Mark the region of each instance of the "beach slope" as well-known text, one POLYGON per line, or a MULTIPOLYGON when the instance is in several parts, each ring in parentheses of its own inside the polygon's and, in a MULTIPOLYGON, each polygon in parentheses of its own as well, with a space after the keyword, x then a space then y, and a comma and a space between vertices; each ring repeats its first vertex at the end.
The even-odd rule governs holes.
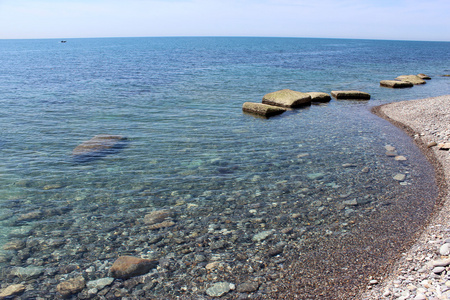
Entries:
POLYGON ((450 151, 441 149, 438 144, 450 142, 450 95, 418 100, 398 102, 379 106, 373 109, 374 113, 401 128, 413 138, 415 142, 433 165, 436 172, 436 182, 439 186, 440 192, 433 214, 417 240, 407 252, 403 253, 401 258, 392 266, 389 272, 380 283, 369 286, 365 292, 361 295, 360 299, 450 299, 450 257, 448 251, 450 244, 450 199, 448 191, 448 183, 450 179, 450 151))

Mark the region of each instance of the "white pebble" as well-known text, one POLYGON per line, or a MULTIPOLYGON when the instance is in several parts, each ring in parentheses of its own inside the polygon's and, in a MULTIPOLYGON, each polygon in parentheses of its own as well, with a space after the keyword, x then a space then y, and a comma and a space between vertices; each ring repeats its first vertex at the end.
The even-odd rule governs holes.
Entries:
POLYGON ((450 253, 450 244, 448 243, 443 244, 440 248, 440 255, 445 256, 449 255, 450 253))

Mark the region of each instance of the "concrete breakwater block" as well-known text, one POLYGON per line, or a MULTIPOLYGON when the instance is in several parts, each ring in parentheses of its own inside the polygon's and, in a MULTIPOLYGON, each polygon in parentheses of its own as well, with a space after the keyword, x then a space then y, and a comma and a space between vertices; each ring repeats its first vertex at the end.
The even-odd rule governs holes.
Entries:
POLYGON ((347 90, 345 91, 331 91, 331 94, 334 98, 339 99, 343 99, 362 100, 369 100, 371 95, 365 92, 353 90, 347 90))
POLYGON ((243 105, 242 109, 244 112, 254 114, 265 117, 269 117, 277 115, 284 113, 287 109, 286 108, 270 105, 258 103, 250 102, 245 102, 243 105))
POLYGON ((396 79, 397 80, 409 82, 415 85, 425 84, 427 82, 421 78, 417 75, 401 75, 394 79, 396 79))
POLYGON ((99 157, 109 154, 114 153, 123 147, 124 147, 127 138, 123 136, 119 135, 108 135, 103 134, 95 136, 89 140, 84 142, 76 147, 72 152, 73 158, 78 161, 83 161, 88 160, 99 157))
POLYGON ((426 80, 431 80, 431 77, 425 74, 421 73, 417 75, 419 78, 426 80))
POLYGON ((381 81, 380 82, 380 86, 392 88, 406 88, 413 87, 413 83, 405 81, 395 80, 383 80, 381 81))
POLYGON ((320 102, 322 103, 331 101, 331 97, 329 94, 321 92, 308 92, 307 94, 311 96, 311 101, 314 102, 320 102))
POLYGON ((295 108, 311 104, 311 96, 308 94, 288 89, 285 89, 270 93, 263 96, 262 103, 265 104, 283 107, 291 108, 295 108))

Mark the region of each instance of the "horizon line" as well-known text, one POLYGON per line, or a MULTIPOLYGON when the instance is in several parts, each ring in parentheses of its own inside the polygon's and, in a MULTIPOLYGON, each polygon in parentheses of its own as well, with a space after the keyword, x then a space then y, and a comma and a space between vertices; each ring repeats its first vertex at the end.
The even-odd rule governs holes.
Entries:
POLYGON ((86 37, 63 37, 23 38, 0 38, 0 40, 58 40, 81 39, 87 39, 128 38, 279 38, 302 39, 319 39, 354 40, 363 40, 386 41, 394 41, 417 42, 450 42, 446 40, 430 40, 408 39, 397 39, 375 38, 362 38, 340 37, 314 37, 278 36, 256 36, 234 35, 236 36, 220 35, 215 36, 213 35, 168 35, 166 36, 108 36, 86 37))

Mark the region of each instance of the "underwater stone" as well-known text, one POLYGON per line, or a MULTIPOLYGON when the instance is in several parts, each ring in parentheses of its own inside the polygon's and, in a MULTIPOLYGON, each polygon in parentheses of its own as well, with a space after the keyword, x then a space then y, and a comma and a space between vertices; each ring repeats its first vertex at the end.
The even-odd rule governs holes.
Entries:
POLYGON ((259 286, 259 284, 258 282, 248 281, 238 285, 236 290, 240 293, 250 293, 255 291, 258 290, 259 286))
POLYGON ((124 141, 128 140, 126 137, 119 135, 105 135, 96 135, 91 139, 82 143, 75 148, 72 153, 73 157, 78 160, 88 160, 91 158, 99 157, 103 156, 107 154, 113 153, 124 146, 124 141))
POLYGON ((274 230, 268 230, 255 234, 252 238, 252 240, 256 242, 260 242, 260 241, 264 240, 274 233, 274 230))
POLYGON ((311 173, 313 174, 308 174, 307 177, 308 179, 315 180, 321 179, 325 176, 324 175, 323 173, 311 173))
POLYGON ((220 297, 227 293, 231 290, 231 285, 233 284, 226 282, 220 282, 216 283, 212 286, 206 290, 207 295, 211 297, 220 297))
POLYGON ((153 224, 160 223, 173 216, 173 212, 169 210, 165 209, 160 210, 154 211, 153 211, 148 214, 147 213, 144 217, 144 223, 147 224, 151 225, 153 224))
POLYGON ((111 275, 115 278, 127 279, 136 276, 142 275, 148 273, 151 269, 156 267, 159 261, 154 260, 146 259, 130 256, 120 256, 114 263, 110 270, 111 275))
POLYGON ((14 284, 7 287, 0 292, 0 299, 3 299, 23 292, 26 288, 23 284, 14 284))
POLYGON ((106 278, 102 278, 95 280, 87 282, 86 286, 90 289, 96 288, 94 289, 100 290, 109 285, 114 281, 114 278, 108 277, 104 277, 106 278))
POLYGON ((404 174, 399 174, 401 173, 397 174, 393 177, 394 180, 399 181, 404 181, 406 177, 406 175, 404 174))
POLYGON ((406 157, 399 155, 397 157, 396 155, 394 159, 397 161, 405 161, 408 159, 406 157))
POLYGON ((79 276, 79 277, 67 280, 57 285, 57 290, 62 296, 66 297, 70 295, 78 292, 82 290, 85 286, 85 279, 81 276, 79 276))
POLYGON ((38 277, 44 273, 44 268, 40 267, 29 266, 27 267, 18 267, 14 269, 11 273, 11 274, 16 276, 22 279, 30 279, 38 277))

